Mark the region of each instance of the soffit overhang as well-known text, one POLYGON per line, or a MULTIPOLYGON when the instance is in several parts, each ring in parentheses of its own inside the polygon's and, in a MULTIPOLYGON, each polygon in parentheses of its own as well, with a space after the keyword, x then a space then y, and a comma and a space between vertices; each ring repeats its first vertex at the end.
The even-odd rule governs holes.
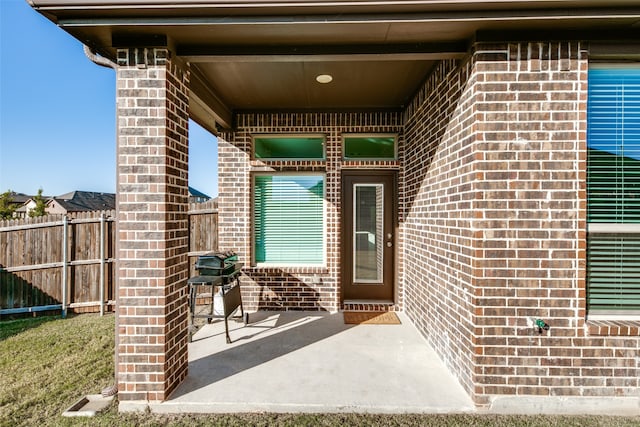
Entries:
POLYGON ((231 127, 233 112, 248 111, 312 110, 399 110, 405 106, 439 60, 463 57, 478 34, 489 39, 513 39, 530 37, 568 39, 638 40, 640 32, 640 4, 636 1, 559 1, 555 0, 521 1, 304 1, 200 1, 174 0, 165 2, 146 0, 30 0, 32 6, 66 31, 104 56, 114 59, 116 48, 168 45, 178 56, 192 64, 191 115, 210 130, 213 118, 222 127, 231 127), (319 85, 314 78, 319 74, 330 74, 335 78, 331 84, 319 85))

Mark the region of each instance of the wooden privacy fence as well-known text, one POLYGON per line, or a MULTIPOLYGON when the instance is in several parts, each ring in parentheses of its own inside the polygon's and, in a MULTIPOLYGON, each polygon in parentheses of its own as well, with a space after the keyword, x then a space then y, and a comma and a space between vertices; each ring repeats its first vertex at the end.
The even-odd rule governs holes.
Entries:
MULTIPOLYGON (((49 216, 19 220, 0 221, 0 315, 6 315, 42 311, 61 310, 64 317, 68 309, 81 312, 96 311, 103 313, 115 304, 114 283, 116 269, 115 254, 115 211, 98 211, 78 214, 71 216, 49 216)), ((192 266, 196 256, 217 249, 217 211, 213 204, 191 204, 189 214, 189 259, 192 266)))
POLYGON ((100 307, 101 314, 113 298, 112 286, 115 269, 114 262, 115 245, 114 220, 115 214, 112 210, 77 214, 72 217, 53 215, 21 220, 0 222, 0 314, 10 314, 61 309, 64 317, 69 307, 81 312, 83 308, 100 307))
POLYGON ((218 246, 218 220, 217 205, 214 199, 204 203, 194 203, 190 204, 189 213, 189 253, 190 277, 196 274, 194 266, 197 256, 213 251, 217 250, 218 246))

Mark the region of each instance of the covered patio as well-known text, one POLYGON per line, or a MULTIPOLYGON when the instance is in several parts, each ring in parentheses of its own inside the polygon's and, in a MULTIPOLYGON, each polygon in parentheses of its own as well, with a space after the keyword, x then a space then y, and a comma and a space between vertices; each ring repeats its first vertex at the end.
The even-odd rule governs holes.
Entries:
POLYGON ((284 412, 424 413, 458 413, 475 411, 474 403, 404 314, 399 313, 400 325, 345 324, 342 313, 312 312, 276 312, 263 311, 251 314, 251 323, 245 327, 241 321, 230 321, 232 344, 225 344, 224 323, 220 321, 205 325, 195 335, 189 347, 189 373, 185 380, 166 401, 149 405, 152 412, 171 413, 284 412))
POLYGON ((614 323, 606 307, 590 319, 587 255, 590 233, 639 232, 636 226, 592 226, 587 216, 588 188, 588 130, 597 120, 588 120, 589 80, 604 63, 613 70, 638 64, 640 8, 623 0, 484 1, 225 1, 29 0, 33 7, 79 40, 116 70, 118 133, 117 345, 116 350, 118 391, 121 409, 150 408, 155 411, 320 410, 443 412, 481 408, 552 412, 638 412, 640 362, 636 297, 615 294, 633 316, 614 323), (244 267, 243 299, 248 310, 278 310, 231 334, 236 343, 226 346, 218 325, 203 327, 193 344, 188 344, 188 204, 189 118, 218 136, 219 205, 218 251, 234 251, 244 267), (402 326, 345 326, 341 310, 400 312, 402 326), (368 247, 372 277, 359 276, 358 257, 368 247), (289 314, 302 309, 331 314, 289 314))

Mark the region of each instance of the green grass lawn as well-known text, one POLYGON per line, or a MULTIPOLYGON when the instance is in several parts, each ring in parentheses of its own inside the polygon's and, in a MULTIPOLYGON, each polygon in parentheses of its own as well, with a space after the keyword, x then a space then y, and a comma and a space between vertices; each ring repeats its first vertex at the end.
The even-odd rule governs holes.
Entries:
POLYGON ((598 417, 460 415, 409 415, 315 414, 246 414, 161 416, 150 414, 119 414, 115 403, 106 411, 93 418, 64 418, 61 413, 80 398, 88 394, 99 394, 103 388, 113 384, 114 367, 113 358, 114 336, 114 316, 81 315, 63 319, 48 317, 11 321, 0 321, 0 426, 232 426, 467 426, 640 426, 640 418, 598 417))

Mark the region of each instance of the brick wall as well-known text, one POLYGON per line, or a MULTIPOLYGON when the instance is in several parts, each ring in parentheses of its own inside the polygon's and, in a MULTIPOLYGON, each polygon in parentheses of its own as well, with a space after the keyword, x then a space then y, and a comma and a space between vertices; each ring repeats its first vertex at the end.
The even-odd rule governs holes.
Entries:
MULTIPOLYGON (((400 113, 283 113, 279 114, 241 114, 236 117, 237 129, 232 133, 222 135, 219 139, 219 218, 220 248, 236 250, 245 266, 251 266, 251 173, 269 171, 309 171, 326 173, 327 218, 326 237, 327 265, 321 268, 245 268, 246 275, 243 280, 243 301, 249 309, 320 310, 334 311, 340 309, 340 218, 341 168, 388 168, 400 170, 399 161, 358 162, 342 160, 341 137, 342 133, 401 133, 400 113), (252 159, 251 135, 270 134, 326 134, 326 161, 282 161, 268 162, 252 159)), ((398 305, 384 309, 398 309, 398 305)))
POLYGON ((405 113, 405 155, 403 160, 405 171, 403 207, 405 220, 401 226, 404 234, 405 277, 404 282, 406 312, 449 368, 469 392, 473 391, 474 325, 474 312, 475 282, 474 272, 476 233, 473 223, 475 219, 476 180, 474 143, 475 119, 474 105, 476 85, 474 76, 470 75, 471 59, 460 64, 450 59, 439 64, 405 113))
POLYGON ((586 112, 588 59, 586 46, 578 43, 536 43, 477 43, 470 57, 458 64, 443 61, 406 111, 405 200, 405 306, 408 314, 478 404, 488 404, 501 395, 573 396, 640 396, 638 385, 640 341, 637 322, 585 322, 586 112), (552 328, 540 334, 530 323, 537 318, 545 320, 552 328))
POLYGON ((585 324, 586 220, 586 115, 588 60, 586 46, 579 43, 522 43, 506 45, 481 45, 477 47, 477 69, 482 99, 477 106, 484 121, 478 126, 478 169, 483 199, 478 206, 483 212, 476 225, 484 232, 478 248, 482 256, 477 266, 478 286, 482 291, 477 302, 480 307, 476 331, 479 349, 476 369, 478 393, 486 395, 505 394, 555 396, 640 396, 638 388, 639 339, 612 335, 605 337, 585 324), (544 319, 551 327, 550 331, 540 334, 528 324, 531 317, 544 319))
MULTIPOLYGON (((638 385, 640 340, 638 322, 585 321, 586 151, 587 46, 577 43, 476 43, 466 60, 442 60, 403 113, 309 113, 237 114, 235 130, 219 137, 219 248, 236 250, 246 267, 242 294, 248 309, 292 309, 340 310, 341 172, 344 168, 398 170, 399 219, 397 300, 394 306, 355 305, 356 309, 403 309, 478 404, 489 404, 499 396, 522 395, 553 396, 640 396, 638 385), (251 266, 251 184, 252 172, 316 171, 326 174, 326 268, 261 268, 251 266), (252 159, 251 134, 294 134, 325 133, 327 160, 266 162, 252 159), (342 133, 399 133, 399 161, 361 162, 341 160, 342 133), (530 321, 543 318, 552 329, 539 333, 530 321)), ((120 401, 163 401, 187 374, 187 259, 188 67, 173 58, 167 49, 123 49, 118 51, 118 341, 118 376, 120 401)))
POLYGON ((187 375, 187 301, 186 294, 188 235, 187 215, 188 199, 188 94, 189 75, 187 68, 173 59, 167 49, 118 49, 117 91, 118 133, 118 344, 117 371, 120 401, 162 401, 187 375))
MULTIPOLYGON (((585 314, 584 289, 584 208, 579 201, 584 199, 584 177, 580 177, 580 168, 584 168, 586 117, 586 59, 577 43, 524 43, 507 45, 477 45, 476 70, 479 82, 477 107, 479 118, 476 150, 478 159, 478 189, 482 198, 476 205, 482 213, 475 225, 482 233, 478 246, 477 283, 478 289, 476 334, 477 338, 477 394, 517 394, 550 395, 569 384, 579 386, 583 384, 571 379, 575 338, 584 335, 582 327, 585 314), (549 333, 541 334, 528 325, 530 317, 545 319, 552 327, 549 333)), ((572 394, 581 393, 582 387, 574 387, 572 394)))

